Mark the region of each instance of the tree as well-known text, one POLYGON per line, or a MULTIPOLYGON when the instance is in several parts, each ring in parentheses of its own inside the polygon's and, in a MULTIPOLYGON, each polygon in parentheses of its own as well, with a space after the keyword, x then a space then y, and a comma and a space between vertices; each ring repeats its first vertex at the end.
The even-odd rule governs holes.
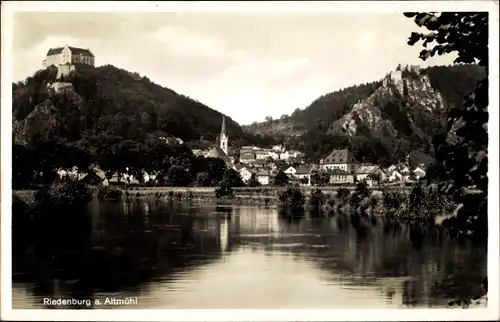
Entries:
POLYGON ((190 173, 183 168, 177 165, 173 165, 169 170, 167 174, 167 185, 169 186, 180 187, 188 187, 191 182, 191 177, 190 173))
POLYGON ((436 158, 445 172, 443 176, 448 180, 440 186, 442 191, 453 195, 455 200, 462 205, 457 214, 457 220, 459 233, 464 235, 471 234, 475 237, 486 239, 487 235, 488 153, 488 79, 488 12, 463 12, 457 13, 448 12, 440 14, 432 13, 405 13, 406 17, 413 18, 418 27, 425 27, 431 32, 427 34, 412 32, 408 44, 413 45, 422 40, 424 47, 437 41, 432 48, 422 50, 419 57, 424 60, 437 54, 442 55, 454 52, 459 53, 454 63, 476 63, 485 68, 486 77, 478 82, 474 93, 465 98, 464 106, 452 108, 449 113, 447 126, 452 135, 441 135, 434 140, 436 158))
POLYGON ((288 184, 289 182, 289 178, 286 173, 282 170, 279 170, 274 179, 274 181, 275 185, 282 186, 284 186, 288 184))
POLYGON ((211 186, 212 182, 212 180, 207 172, 199 172, 198 174, 197 172, 196 178, 194 184, 197 186, 203 187, 207 187, 211 186))
POLYGON ((247 184, 250 187, 255 187, 260 186, 260 182, 257 180, 256 175, 255 173, 252 173, 251 177, 247 184))
POLYGON ((218 187, 216 188, 215 193, 216 198, 230 197, 233 196, 233 191, 232 186, 230 180, 224 179, 220 182, 220 183, 218 187))
POLYGON ((244 187, 245 185, 240 175, 236 170, 232 169, 227 169, 224 174, 223 176, 223 180, 227 181, 230 185, 232 187, 244 187))

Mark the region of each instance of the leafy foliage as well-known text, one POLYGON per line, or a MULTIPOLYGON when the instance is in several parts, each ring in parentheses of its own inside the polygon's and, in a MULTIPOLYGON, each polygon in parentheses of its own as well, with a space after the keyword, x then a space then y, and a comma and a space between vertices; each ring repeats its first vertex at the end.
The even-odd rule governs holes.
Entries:
POLYGON ((424 60, 437 54, 441 55, 453 52, 459 53, 455 63, 477 63, 485 69, 486 77, 478 82, 475 91, 465 99, 463 106, 456 106, 450 110, 448 117, 448 129, 452 135, 440 135, 434 141, 437 162, 444 173, 440 175, 447 180, 440 186, 443 192, 454 195, 456 201, 462 205, 452 225, 459 235, 469 235, 481 239, 487 239, 487 206, 488 186, 487 167, 488 159, 488 84, 488 12, 477 12, 473 13, 463 12, 458 13, 446 12, 441 14, 431 13, 406 13, 406 17, 413 18, 417 26, 427 28, 430 32, 426 34, 412 32, 408 42, 411 46, 422 40, 425 48, 429 43, 434 45, 430 48, 421 50, 420 57, 424 60))
POLYGON ((231 181, 227 179, 224 179, 220 182, 219 187, 216 188, 215 193, 216 198, 220 199, 221 198, 225 197, 229 197, 233 196, 233 186, 231 185, 231 181))
POLYGON ((326 199, 326 197, 324 193, 319 189, 315 189, 311 191, 309 197, 309 205, 316 208, 320 207, 325 203, 326 199))
MULTIPOLYGON (((80 173, 89 172, 95 165, 102 169, 109 180, 115 175, 128 174, 142 181, 144 173, 156 176, 155 183, 171 185, 189 185, 198 177, 197 184, 213 186, 219 183, 226 169, 224 162, 218 159, 195 158, 188 146, 179 144, 174 136, 198 146, 200 142, 214 142, 220 130, 222 114, 196 101, 155 84, 145 77, 108 65, 94 68, 83 65, 77 67, 75 72, 70 73, 64 80, 72 83, 73 91, 56 93, 48 86, 56 80, 57 70, 54 66, 37 72, 34 76, 13 85, 13 159, 13 186, 17 189, 52 183, 57 176, 56 170, 77 168, 80 173), (208 174, 210 180, 206 179, 200 172, 208 174)), ((273 142, 244 132, 236 122, 226 117, 227 131, 236 144, 269 144, 273 142)))
POLYGON ((286 189, 279 191, 278 198, 280 207, 284 208, 295 209, 302 208, 304 205, 305 200, 303 195, 300 189, 296 187, 287 187, 286 189))
POLYGON ((274 184, 280 186, 284 186, 288 184, 289 182, 289 178, 286 173, 282 170, 279 170, 276 175, 274 179, 274 184))

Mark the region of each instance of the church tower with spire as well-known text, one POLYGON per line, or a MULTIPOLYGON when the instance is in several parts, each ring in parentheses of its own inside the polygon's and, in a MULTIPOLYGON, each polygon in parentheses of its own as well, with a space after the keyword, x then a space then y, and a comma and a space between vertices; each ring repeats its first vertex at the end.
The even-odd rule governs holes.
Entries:
POLYGON ((219 141, 220 147, 225 154, 228 155, 228 136, 226 132, 226 122, 224 114, 223 116, 221 130, 219 141))

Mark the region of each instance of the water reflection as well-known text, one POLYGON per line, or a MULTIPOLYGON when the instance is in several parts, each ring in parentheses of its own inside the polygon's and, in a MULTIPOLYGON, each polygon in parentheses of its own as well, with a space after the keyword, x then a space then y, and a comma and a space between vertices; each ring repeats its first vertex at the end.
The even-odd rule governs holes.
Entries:
POLYGON ((458 245, 450 240, 439 230, 417 225, 407 225, 382 219, 341 215, 287 214, 268 208, 184 204, 158 201, 148 202, 135 201, 119 203, 91 203, 88 209, 92 222, 82 234, 73 236, 61 247, 37 240, 13 249, 13 308, 43 307, 43 298, 102 299, 108 297, 138 297, 137 305, 127 307, 176 308, 331 308, 441 306, 456 295, 470 295, 471 289, 486 275, 486 251, 471 245, 458 245))

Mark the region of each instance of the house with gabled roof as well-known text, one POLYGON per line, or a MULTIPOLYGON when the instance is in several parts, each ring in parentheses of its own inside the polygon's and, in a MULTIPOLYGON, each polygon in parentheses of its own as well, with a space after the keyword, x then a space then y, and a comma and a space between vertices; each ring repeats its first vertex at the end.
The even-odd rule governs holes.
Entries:
POLYGON ((297 171, 295 167, 291 166, 289 166, 285 171, 284 169, 284 173, 291 177, 293 177, 295 175, 296 171, 297 171))
POLYGON ((91 66, 95 66, 95 58, 94 54, 89 49, 85 49, 66 45, 64 47, 50 48, 47 53, 45 58, 42 63, 42 66, 44 69, 52 65, 58 66, 61 65, 68 65, 83 64, 91 66))
POLYGON ((320 169, 325 170, 340 169, 354 174, 360 166, 360 163, 355 158, 352 152, 348 149, 342 149, 340 150, 334 150, 324 158, 320 160, 320 169))
POLYGON ((270 173, 269 171, 264 169, 260 169, 256 174, 256 178, 262 186, 263 185, 268 185, 270 181, 270 173))
POLYGON ((253 163, 252 164, 253 166, 257 168, 261 168, 266 167, 269 162, 269 161, 262 159, 258 159, 253 163))
POLYGON ((255 162, 256 160, 255 154, 252 152, 247 152, 241 153, 240 151, 240 155, 239 162, 243 164, 251 164, 255 162))
POLYGON ((420 166, 417 166, 413 171, 417 180, 418 180, 426 176, 426 172, 424 168, 420 166))
POLYGON ((311 172, 313 169, 313 167, 309 165, 301 165, 296 169, 295 176, 299 179, 300 185, 306 186, 310 186, 311 184, 311 172))
POLYGON ((377 175, 380 179, 380 181, 384 181, 386 177, 386 174, 379 166, 375 165, 362 165, 356 172, 356 176, 358 180, 367 180, 372 178, 372 176, 377 175))

